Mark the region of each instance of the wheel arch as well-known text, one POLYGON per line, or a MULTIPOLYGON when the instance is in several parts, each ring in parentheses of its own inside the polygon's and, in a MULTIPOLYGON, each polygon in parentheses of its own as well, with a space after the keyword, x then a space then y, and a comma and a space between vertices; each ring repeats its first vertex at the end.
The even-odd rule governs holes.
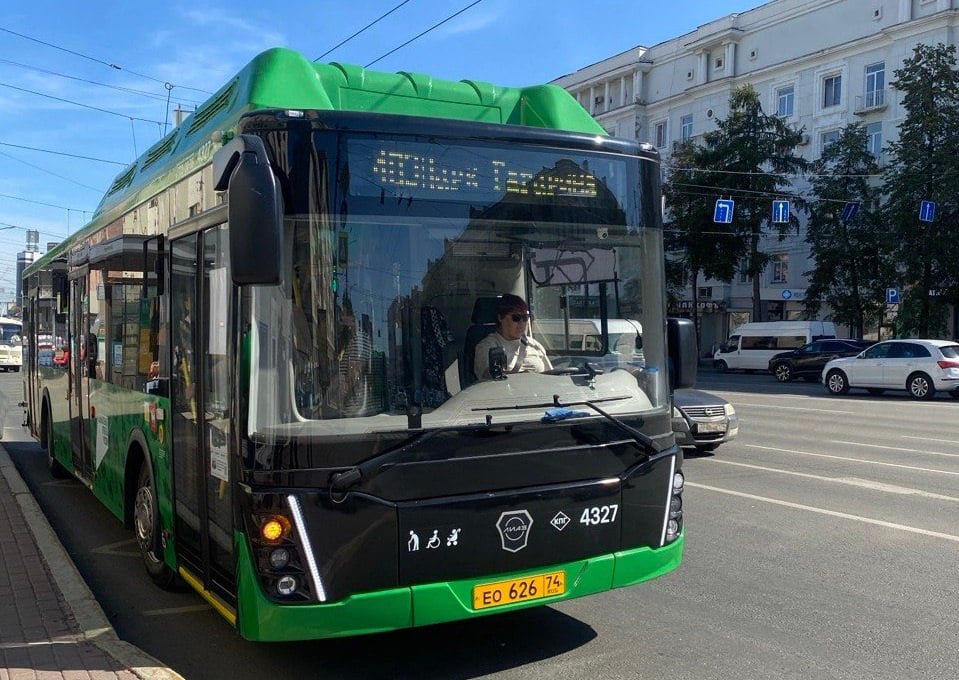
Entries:
POLYGON ((145 463, 154 489, 156 486, 155 472, 150 450, 145 437, 138 428, 131 431, 126 445, 127 451, 124 472, 123 497, 123 523, 126 529, 133 529, 133 515, 140 467, 145 463))

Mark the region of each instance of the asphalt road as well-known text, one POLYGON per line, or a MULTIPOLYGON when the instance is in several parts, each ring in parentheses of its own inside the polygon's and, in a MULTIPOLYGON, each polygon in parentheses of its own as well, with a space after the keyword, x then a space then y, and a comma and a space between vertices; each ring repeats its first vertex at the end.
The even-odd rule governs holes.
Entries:
MULTIPOLYGON (((701 373, 699 387, 729 398, 741 416, 740 437, 710 455, 692 456, 685 461, 687 548, 682 568, 654 582, 554 606, 423 629, 353 639, 263 645, 244 641, 192 592, 168 593, 153 588, 138 561, 132 539, 79 482, 50 480, 41 449, 23 436, 16 410, 7 416, 4 444, 119 633, 188 678, 651 678, 688 679, 803 678, 954 680, 959 670, 959 402, 946 396, 923 404, 901 396, 827 396, 820 385, 805 383, 778 384, 769 375, 701 373)), ((20 401, 19 375, 0 374, 0 391, 20 401)))

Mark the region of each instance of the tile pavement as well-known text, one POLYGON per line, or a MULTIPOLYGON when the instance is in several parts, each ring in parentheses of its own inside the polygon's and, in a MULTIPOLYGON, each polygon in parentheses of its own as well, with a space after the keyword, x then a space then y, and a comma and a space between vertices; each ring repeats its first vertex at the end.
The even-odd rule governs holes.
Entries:
POLYGON ((40 510, 5 450, 0 445, 0 680, 182 680, 181 676, 167 668, 138 648, 119 639, 40 510))

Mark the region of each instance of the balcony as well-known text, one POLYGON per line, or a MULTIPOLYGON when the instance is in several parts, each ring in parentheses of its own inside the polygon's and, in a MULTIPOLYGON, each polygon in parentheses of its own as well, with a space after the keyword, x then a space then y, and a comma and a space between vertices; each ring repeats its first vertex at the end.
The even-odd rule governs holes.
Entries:
POLYGON ((854 115, 864 115, 869 113, 878 112, 886 109, 887 105, 887 97, 884 89, 876 89, 868 92, 855 98, 854 115))

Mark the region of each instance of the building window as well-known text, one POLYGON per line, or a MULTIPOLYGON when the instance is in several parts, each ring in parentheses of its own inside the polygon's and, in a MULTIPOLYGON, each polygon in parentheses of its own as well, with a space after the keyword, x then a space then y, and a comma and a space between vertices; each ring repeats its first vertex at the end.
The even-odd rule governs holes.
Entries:
POLYGON ((866 67, 865 72, 866 77, 865 88, 865 107, 870 108, 881 107, 884 103, 884 87, 885 73, 884 62, 880 62, 866 67))
POLYGON ((870 123, 866 126, 867 144, 867 151, 877 159, 879 159, 882 152, 882 126, 881 122, 870 123))
POLYGON ((685 142, 689 141, 693 135, 693 114, 688 114, 681 117, 681 140, 685 142))
POLYGON ((790 85, 777 89, 776 93, 777 101, 777 115, 784 118, 793 116, 794 110, 794 86, 790 85))
POLYGON ((751 279, 748 273, 749 263, 747 258, 743 258, 740 262, 738 270, 738 282, 741 284, 749 283, 751 279))
POLYGON ((788 279, 788 270, 789 258, 788 254, 776 254, 772 256, 772 283, 786 283, 788 279))
POLYGON ((841 102, 841 74, 837 74, 828 76, 823 79, 823 108, 839 106, 841 102))
POLYGON ((655 124, 655 144, 657 148, 663 148, 667 145, 669 140, 668 131, 668 121, 661 121, 655 124))
POLYGON ((839 140, 840 134, 840 130, 830 130, 825 132, 821 133, 821 147, 823 151, 829 146, 835 143, 839 140))

